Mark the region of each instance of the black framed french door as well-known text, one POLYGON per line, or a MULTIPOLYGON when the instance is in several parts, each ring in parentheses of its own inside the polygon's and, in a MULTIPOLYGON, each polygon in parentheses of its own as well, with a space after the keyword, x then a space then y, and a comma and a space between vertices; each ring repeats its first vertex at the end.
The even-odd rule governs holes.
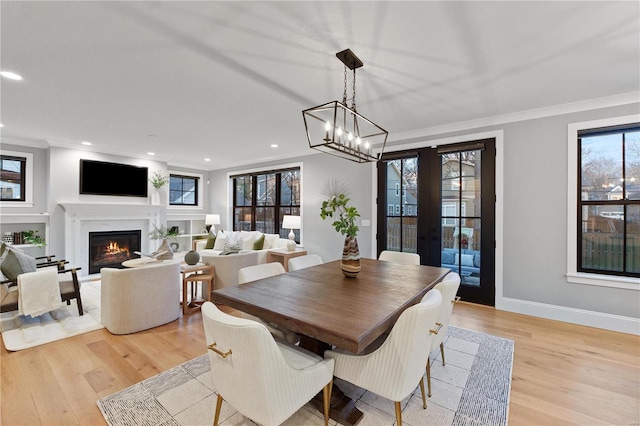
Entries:
POLYGON ((495 299, 495 139, 475 141, 385 154, 378 163, 378 204, 377 252, 389 250, 419 253, 422 264, 447 267, 461 275, 461 285, 458 295, 465 300, 494 306, 495 299))

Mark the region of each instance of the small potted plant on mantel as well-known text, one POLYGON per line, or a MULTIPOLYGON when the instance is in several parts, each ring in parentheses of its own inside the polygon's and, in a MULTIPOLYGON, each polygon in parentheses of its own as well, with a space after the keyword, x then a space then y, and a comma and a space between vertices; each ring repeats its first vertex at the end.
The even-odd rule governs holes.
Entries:
POLYGON ((159 171, 155 171, 150 180, 151 184, 155 189, 151 196, 151 205, 159 205, 160 196, 159 192, 161 188, 169 182, 169 176, 166 175, 159 171))
POLYGON ((327 217, 334 219, 332 225, 336 231, 345 236, 341 266, 343 274, 347 277, 356 277, 361 270, 359 250, 357 240, 357 233, 359 229, 355 222, 360 215, 356 207, 348 205, 350 199, 346 197, 345 193, 347 189, 345 185, 335 181, 327 184, 322 192, 329 198, 322 203, 320 216, 324 221, 327 217))

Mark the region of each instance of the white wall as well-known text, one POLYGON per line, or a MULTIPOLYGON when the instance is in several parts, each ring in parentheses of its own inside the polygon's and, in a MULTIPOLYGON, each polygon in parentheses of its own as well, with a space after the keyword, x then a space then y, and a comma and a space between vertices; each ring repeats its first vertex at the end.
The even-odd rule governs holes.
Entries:
MULTIPOLYGON (((79 194, 79 171, 80 159, 87 159, 149 167, 149 178, 156 171, 167 171, 165 163, 114 155, 57 147, 49 147, 50 170, 48 190, 49 194, 49 211, 51 215, 50 244, 49 252, 60 257, 60 253, 64 253, 64 238, 65 226, 64 213, 59 203, 92 203, 99 204, 103 203, 129 205, 141 205, 150 203, 150 198, 90 195, 79 194)), ((161 197, 161 203, 167 203, 167 194, 165 189, 161 197)), ((149 195, 153 188, 149 183, 149 195)))

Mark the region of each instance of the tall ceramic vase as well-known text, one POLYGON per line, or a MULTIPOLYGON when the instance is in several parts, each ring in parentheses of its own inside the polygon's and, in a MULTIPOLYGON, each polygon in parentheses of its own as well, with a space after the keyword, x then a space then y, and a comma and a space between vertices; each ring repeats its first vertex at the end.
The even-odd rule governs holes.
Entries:
POLYGON ((160 203, 160 190, 156 188, 155 187, 151 194, 151 204, 154 205, 159 205, 160 203))
POLYGON ((159 246, 157 251, 164 251, 166 252, 156 257, 156 259, 161 260, 168 260, 173 258, 173 252, 169 244, 167 239, 163 239, 161 245, 159 246))
POLYGON ((343 252, 341 263, 341 267, 343 274, 347 277, 353 278, 357 276, 361 269, 359 249, 356 237, 347 236, 344 243, 343 252))

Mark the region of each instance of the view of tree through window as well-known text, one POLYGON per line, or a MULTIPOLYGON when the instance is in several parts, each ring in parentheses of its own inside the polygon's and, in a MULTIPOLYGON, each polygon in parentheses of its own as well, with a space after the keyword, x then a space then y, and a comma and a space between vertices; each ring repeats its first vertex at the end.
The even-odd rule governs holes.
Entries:
MULTIPOLYGON (((234 230, 256 230, 265 233, 278 233, 281 237, 287 238, 289 229, 281 229, 282 220, 284 215, 300 215, 300 168, 279 170, 236 176, 232 177, 234 192, 233 206, 234 222, 234 230)), ((296 241, 300 242, 299 230, 294 230, 296 241)))
POLYGON ((2 155, 0 158, 0 185, 1 201, 25 201, 25 188, 26 158, 2 155))
POLYGON ((578 146, 579 152, 578 240, 578 271, 640 277, 640 125, 636 124, 622 128, 598 129, 579 132, 578 146))

